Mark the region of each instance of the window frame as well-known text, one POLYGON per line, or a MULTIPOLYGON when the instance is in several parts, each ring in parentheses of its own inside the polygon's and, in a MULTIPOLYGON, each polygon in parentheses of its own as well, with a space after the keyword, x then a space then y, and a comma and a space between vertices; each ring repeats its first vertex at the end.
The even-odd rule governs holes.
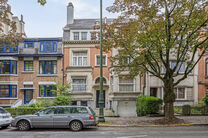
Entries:
POLYGON ((71 83, 72 87, 72 92, 86 92, 87 90, 87 77, 72 77, 72 85, 71 83), (81 80, 85 80, 85 85, 84 83, 82 84, 83 83, 76 84, 75 85, 73 81, 74 79, 81 80), (82 91, 80 91, 74 90, 74 86, 84 86, 84 90, 82 91))
POLYGON ((39 63, 39 74, 47 74, 49 73, 47 73, 47 62, 51 63, 50 64, 50 73, 48 74, 53 74, 58 74, 57 64, 57 60, 40 60, 39 63), (54 73, 53 72, 53 65, 56 65, 56 72, 54 73), (41 65, 40 67, 42 61, 43 63, 43 69, 42 73, 41 72, 41 65), (56 64, 53 64, 53 62, 56 62, 56 64))
POLYGON ((8 62, 9 61, 9 63, 10 69, 8 70, 10 70, 9 73, 1 73, 2 68, 1 67, 0 65, 0 74, 9 74, 14 75, 12 74, 17 74, 17 64, 18 62, 16 60, 0 60, 0 62, 2 62, 4 66, 6 64, 3 62, 8 62), (16 65, 15 66, 15 72, 13 72, 13 65, 16 65), (13 64, 13 63, 14 63, 15 64, 13 64))
POLYGON ((84 41, 87 40, 87 35, 88 35, 88 32, 81 32, 81 40, 82 40, 84 41), (82 39, 86 37, 86 39, 82 39), (85 37, 82 36, 85 36, 85 37), (86 34, 84 35, 84 34, 86 34), (85 35, 86 35, 86 36, 85 35))
POLYGON ((119 82, 119 92, 135 92, 135 77, 133 80, 132 78, 133 82, 134 83, 121 83, 120 81, 120 77, 124 77, 123 76, 119 76, 118 80, 119 78, 118 84, 119 82), (133 85, 133 90, 131 91, 121 91, 120 86, 121 85, 125 85, 125 86, 129 85, 133 85))
POLYGON ((0 85, 1 86, 10 86, 7 88, 1 88, 0 86, 0 93, 2 89, 8 89, 9 95, 8 97, 0 97, 0 99, 4 98, 17 98, 17 85, 0 85), (15 91, 15 93, 13 93, 13 91, 14 89, 15 91), (13 94, 16 95, 13 97, 13 94))
POLYGON ((57 52, 58 46, 58 42, 56 41, 41 41, 40 44, 39 48, 39 52, 48 53, 50 53, 57 52), (47 50, 47 44, 50 43, 50 50, 47 50), (53 44, 55 44, 55 48, 54 45, 53 44))
POLYGON ((32 48, 30 49, 34 48, 34 42, 24 42, 24 48, 30 48, 28 49, 32 48), (27 44, 32 44, 32 47, 28 47, 27 44))
POLYGON ((174 93, 176 94, 176 101, 177 100, 187 100, 187 91, 186 93, 187 89, 188 88, 182 87, 175 87, 177 88, 173 88, 177 90, 176 93, 175 93, 175 90, 174 93), (179 92, 178 94, 178 89, 184 89, 184 98, 178 98, 179 92))
POLYGON ((2 46, 2 51, 0 51, 0 53, 18 53, 19 49, 19 46, 12 46, 2 45, 1 48, 2 46), (9 51, 7 51, 7 48, 9 48, 9 51), (13 49, 16 48, 16 50, 13 49))
POLYGON ((72 51, 72 60, 71 64, 72 62, 72 66, 79 67, 81 67, 88 66, 88 60, 89 60, 88 57, 88 51, 76 51, 72 51), (80 52, 81 54, 81 52, 85 53, 86 52, 86 56, 76 56, 73 54, 78 53, 80 52), (84 63, 84 58, 86 58, 87 59, 87 63, 86 61, 87 64, 85 66, 84 63), (79 65, 79 58, 83 59, 80 61, 82 61, 82 65, 79 65), (74 58, 76 58, 76 63, 74 63, 74 58))
POLYGON ((30 72, 34 71, 33 65, 33 61, 29 60, 25 60, 24 63, 24 71, 26 72, 30 72), (32 70, 29 69, 29 71, 26 67, 26 62, 30 62, 28 66, 29 67, 32 62, 32 70))
MULTIPOLYGON (((100 66, 100 64, 98 64, 98 57, 100 57, 100 55, 95 55, 95 66, 100 66)), ((103 64, 103 66, 107 66, 107 54, 105 54, 104 53, 103 58, 105 58, 105 64, 103 64)))
POLYGON ((51 85, 39 85, 39 97, 57 97, 55 96, 57 95, 53 94, 52 90, 53 92, 53 88, 57 89, 55 86, 51 85), (48 86, 50 89, 50 96, 47 96, 46 92, 47 94, 46 89, 48 86), (43 96, 41 94, 41 87, 43 87, 43 96))
POLYGON ((80 40, 80 32, 73 32, 73 40, 77 41, 80 40), (78 34, 76 37, 75 34, 78 34), (78 39, 75 39, 76 38, 78 39))

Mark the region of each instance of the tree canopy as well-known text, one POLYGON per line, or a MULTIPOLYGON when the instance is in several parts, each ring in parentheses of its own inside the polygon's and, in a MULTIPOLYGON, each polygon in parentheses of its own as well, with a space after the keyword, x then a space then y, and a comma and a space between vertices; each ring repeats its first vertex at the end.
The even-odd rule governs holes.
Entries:
POLYGON ((208 2, 207 0, 135 0, 115 0, 114 4, 106 9, 109 10, 107 11, 120 13, 120 16, 115 20, 113 24, 105 26, 104 42, 105 50, 109 50, 116 47, 121 53, 112 58, 114 63, 119 63, 119 67, 117 71, 128 69, 133 76, 143 73, 148 72, 161 80, 164 85, 164 91, 165 115, 170 119, 174 117, 173 108, 173 103, 175 100, 175 96, 173 89, 182 81, 187 78, 188 74, 191 73, 194 68, 205 52, 208 47, 207 34, 207 30, 208 14, 207 10, 208 2), (171 66, 170 62, 174 60, 176 65, 171 66), (183 74, 179 73, 182 67, 185 70, 183 74), (125 62, 128 56, 130 62, 125 62), (199 50, 200 52, 198 57, 199 50))

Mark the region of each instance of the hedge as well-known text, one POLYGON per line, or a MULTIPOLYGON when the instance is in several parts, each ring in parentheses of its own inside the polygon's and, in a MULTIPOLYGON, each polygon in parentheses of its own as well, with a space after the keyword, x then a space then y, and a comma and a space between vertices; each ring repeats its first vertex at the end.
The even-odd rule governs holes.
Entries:
POLYGON ((14 108, 4 108, 10 113, 11 113, 12 116, 23 115, 29 114, 33 114, 45 108, 43 107, 34 107, 36 108, 32 107, 18 107, 14 108))
POLYGON ((163 100, 159 98, 150 96, 145 96, 141 95, 143 96, 139 96, 137 100, 137 116, 144 116, 150 114, 155 114, 159 112, 159 109, 163 102, 163 100))

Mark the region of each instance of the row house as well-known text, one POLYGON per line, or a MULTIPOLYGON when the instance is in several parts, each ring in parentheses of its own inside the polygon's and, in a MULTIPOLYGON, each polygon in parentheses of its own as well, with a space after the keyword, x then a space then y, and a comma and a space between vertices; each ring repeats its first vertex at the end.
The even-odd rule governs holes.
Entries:
POLYGON ((10 106, 15 107, 24 104, 32 103, 39 99, 44 98, 53 98, 54 96, 52 92, 54 85, 57 81, 62 82, 63 80, 63 69, 62 71, 63 64, 63 60, 62 39, 60 38, 29 38, 15 47, 6 45, 3 45, 0 51, 0 65, 1 63, 0 70, 0 106, 10 106))
MULTIPOLYGON (((73 99, 73 105, 86 105, 90 106, 94 109, 99 108, 98 100, 99 96, 99 84, 100 62, 99 37, 99 30, 96 30, 97 26, 100 24, 99 19, 74 19, 74 7, 72 3, 69 3, 67 7, 67 25, 63 29, 63 35, 64 57, 64 76, 65 82, 70 82, 72 86, 72 90, 71 94, 73 99)), ((116 49, 103 54, 103 65, 104 87, 104 93, 105 109, 111 109, 117 114, 121 116, 136 116, 136 99, 141 92, 141 86, 135 84, 140 84, 140 77, 136 77, 135 79, 126 79, 124 75, 128 75, 128 72, 124 72, 118 75, 114 72, 109 58, 119 53, 116 49)), ((113 19, 108 19, 106 18, 102 21, 108 24, 113 23, 113 19)))

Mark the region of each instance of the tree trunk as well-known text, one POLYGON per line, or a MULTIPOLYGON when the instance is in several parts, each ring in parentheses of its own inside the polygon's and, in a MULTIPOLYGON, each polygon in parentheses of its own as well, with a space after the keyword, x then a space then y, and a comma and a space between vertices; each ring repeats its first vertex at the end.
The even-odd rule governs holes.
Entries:
POLYGON ((173 80, 168 80, 170 81, 166 81, 164 84, 164 102, 165 104, 164 109, 165 119, 170 120, 174 119, 175 118, 174 113, 174 107, 173 105, 175 101, 176 96, 175 96, 173 84, 173 80))

